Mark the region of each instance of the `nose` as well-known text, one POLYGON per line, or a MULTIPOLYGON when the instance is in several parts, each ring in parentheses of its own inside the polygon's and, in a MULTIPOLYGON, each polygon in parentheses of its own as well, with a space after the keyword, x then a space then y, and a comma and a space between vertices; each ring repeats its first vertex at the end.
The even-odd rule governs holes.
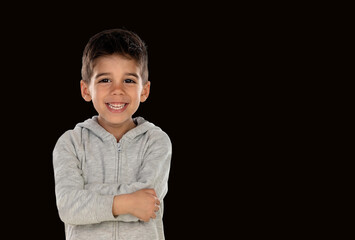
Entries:
POLYGON ((123 95, 124 93, 123 84, 118 82, 119 83, 115 82, 117 83, 112 84, 111 89, 111 94, 114 95, 123 95))

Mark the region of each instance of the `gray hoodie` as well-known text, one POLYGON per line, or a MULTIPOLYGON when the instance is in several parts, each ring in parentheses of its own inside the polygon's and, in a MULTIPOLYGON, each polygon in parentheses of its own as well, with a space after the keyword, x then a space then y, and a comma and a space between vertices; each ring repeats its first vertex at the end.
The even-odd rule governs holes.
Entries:
POLYGON ((158 127, 140 117, 134 119, 137 126, 126 133, 118 143, 114 136, 99 125, 96 116, 81 123, 77 124, 75 128, 64 133, 59 139, 53 151, 53 161, 55 180, 55 187, 57 206, 60 218, 65 224, 66 240, 107 240, 120 239, 159 240, 164 239, 164 234, 162 218, 163 214, 163 199, 167 192, 167 184, 169 173, 172 149, 169 137, 158 127), (148 222, 143 222, 134 216, 128 214, 114 217, 112 213, 113 199, 115 195, 130 193, 147 188, 154 188, 161 203, 156 219, 152 219, 148 222))

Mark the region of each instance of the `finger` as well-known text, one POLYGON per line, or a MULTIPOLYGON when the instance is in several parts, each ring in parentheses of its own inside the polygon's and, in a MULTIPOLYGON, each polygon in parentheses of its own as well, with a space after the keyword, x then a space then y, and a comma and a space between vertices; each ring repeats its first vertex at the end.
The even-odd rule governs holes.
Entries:
POLYGON ((143 191, 147 192, 148 193, 153 194, 154 193, 154 189, 144 189, 143 191))
POLYGON ((157 197, 156 199, 156 203, 155 204, 159 206, 160 205, 160 201, 157 197))
POLYGON ((156 219, 156 215, 157 214, 153 213, 151 218, 154 219, 156 219))
POLYGON ((160 208, 157 206, 156 206, 154 210, 156 212, 158 212, 160 208))
POLYGON ((157 197, 156 193, 154 189, 145 189, 146 192, 156 197, 157 197))

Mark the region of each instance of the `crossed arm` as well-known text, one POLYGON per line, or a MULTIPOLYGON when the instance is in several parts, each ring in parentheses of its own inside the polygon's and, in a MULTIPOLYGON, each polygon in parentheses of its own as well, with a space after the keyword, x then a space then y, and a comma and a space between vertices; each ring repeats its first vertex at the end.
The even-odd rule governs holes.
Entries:
POLYGON ((128 184, 107 184, 103 183, 85 184, 80 167, 80 162, 75 154, 75 149, 69 141, 58 141, 53 153, 53 160, 55 176, 57 204, 59 215, 63 222, 78 225, 99 223, 105 221, 125 221, 127 222, 140 220, 147 221, 151 218, 155 218, 155 213, 159 208, 160 200, 163 199, 167 191, 167 183, 170 165, 171 149, 170 143, 162 146, 161 144, 156 146, 168 148, 164 151, 153 151, 147 155, 136 182, 128 184))
POLYGON ((112 210, 114 216, 124 215, 129 214, 136 217, 141 220, 147 222, 152 218, 155 220, 156 216, 155 212, 159 211, 160 200, 156 197, 156 193, 154 189, 143 189, 129 194, 116 195, 114 198, 112 210))

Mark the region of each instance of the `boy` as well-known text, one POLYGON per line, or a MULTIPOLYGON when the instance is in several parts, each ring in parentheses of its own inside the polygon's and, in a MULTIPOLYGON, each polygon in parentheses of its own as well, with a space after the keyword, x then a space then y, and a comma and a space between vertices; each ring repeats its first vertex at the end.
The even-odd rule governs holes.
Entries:
POLYGON ((134 239, 145 240, 164 239, 163 222, 163 199, 167 192, 167 184, 170 166, 171 154, 171 143, 169 137, 161 129, 140 117, 132 118, 140 103, 147 100, 150 90, 150 83, 148 79, 147 53, 146 46, 136 34, 126 30, 118 29, 104 31, 93 36, 86 45, 83 55, 82 66, 81 95, 87 102, 92 101, 98 115, 81 123, 77 124, 75 128, 64 133, 59 139, 53 151, 53 160, 57 206, 60 218, 65 224, 65 232, 67 240, 83 239, 87 240, 134 239))

